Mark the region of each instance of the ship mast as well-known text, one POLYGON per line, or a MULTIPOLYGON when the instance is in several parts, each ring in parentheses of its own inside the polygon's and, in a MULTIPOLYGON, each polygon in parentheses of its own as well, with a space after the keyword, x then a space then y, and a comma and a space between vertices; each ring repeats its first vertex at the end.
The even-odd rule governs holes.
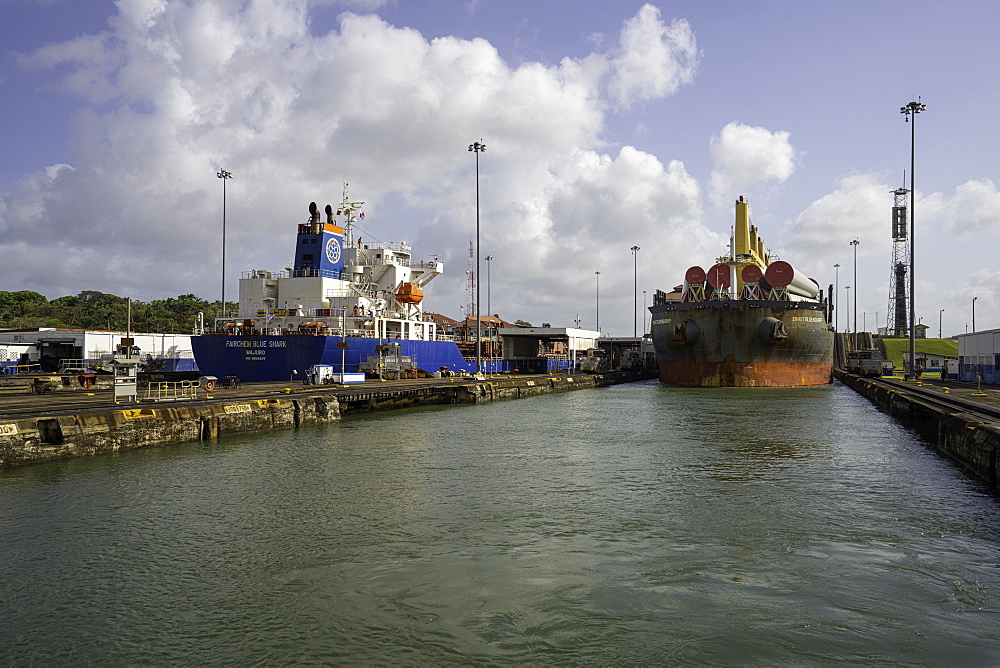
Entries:
POLYGON ((348 183, 344 181, 343 188, 343 199, 340 210, 345 217, 344 234, 346 248, 353 248, 353 225, 357 220, 357 212, 365 203, 364 201, 350 202, 348 194, 348 183))

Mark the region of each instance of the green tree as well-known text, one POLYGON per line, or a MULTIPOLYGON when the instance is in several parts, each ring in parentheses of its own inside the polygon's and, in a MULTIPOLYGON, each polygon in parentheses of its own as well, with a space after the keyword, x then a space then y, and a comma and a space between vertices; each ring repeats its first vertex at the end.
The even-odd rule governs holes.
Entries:
POLYGON ((19 318, 32 311, 40 305, 48 305, 48 300, 44 296, 36 292, 30 291, 24 291, 12 292, 0 291, 0 323, 4 323, 14 319, 19 318))

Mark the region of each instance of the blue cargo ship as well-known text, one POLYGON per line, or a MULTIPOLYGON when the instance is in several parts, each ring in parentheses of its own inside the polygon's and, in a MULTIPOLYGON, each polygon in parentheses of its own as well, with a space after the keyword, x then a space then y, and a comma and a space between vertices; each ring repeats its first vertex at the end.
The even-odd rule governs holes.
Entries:
POLYGON ((294 265, 282 271, 251 270, 240 278, 238 315, 216 319, 213 327, 199 329, 190 340, 200 372, 219 377, 234 376, 246 382, 302 379, 307 369, 317 364, 331 364, 337 373, 371 369, 371 361, 389 355, 406 359, 407 365, 427 371, 475 372, 476 361, 465 358, 456 343, 439 331, 436 322, 422 311, 423 288, 444 270, 443 262, 436 260, 413 262, 407 242, 364 244, 354 233, 364 202, 350 202, 345 184, 342 204, 337 208, 325 206, 325 221, 315 203, 310 204, 308 221, 298 224, 294 265))

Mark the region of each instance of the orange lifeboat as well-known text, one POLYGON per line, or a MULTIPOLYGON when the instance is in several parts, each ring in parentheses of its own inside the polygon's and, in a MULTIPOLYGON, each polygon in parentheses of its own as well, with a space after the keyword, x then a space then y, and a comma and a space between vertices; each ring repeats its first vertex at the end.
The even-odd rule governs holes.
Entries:
POLYGON ((396 293, 396 297, 400 302, 410 304, 416 304, 422 301, 423 297, 423 292, 420 287, 408 282, 402 284, 396 293))

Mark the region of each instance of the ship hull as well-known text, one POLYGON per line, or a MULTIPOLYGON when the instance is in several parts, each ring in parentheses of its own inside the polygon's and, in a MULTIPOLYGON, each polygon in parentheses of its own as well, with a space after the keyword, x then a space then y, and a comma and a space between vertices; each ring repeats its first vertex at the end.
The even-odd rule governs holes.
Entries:
POLYGON ((454 342, 315 335, 247 335, 206 334, 191 337, 192 348, 199 368, 203 374, 219 377, 234 376, 245 382, 257 382, 301 380, 308 368, 317 364, 328 364, 334 366, 334 372, 355 372, 360 364, 378 353, 376 346, 389 342, 400 344, 402 355, 412 357, 416 367, 429 372, 439 371, 443 366, 450 371, 475 371, 475 361, 470 362, 465 359, 454 342), (336 344, 347 342, 347 348, 342 349, 336 344))
POLYGON ((658 305, 650 308, 652 315, 651 333, 659 367, 659 378, 664 384, 693 387, 789 387, 822 385, 831 383, 833 356, 833 334, 825 317, 825 306, 820 303, 754 300, 724 300, 691 303, 677 302, 658 305))

